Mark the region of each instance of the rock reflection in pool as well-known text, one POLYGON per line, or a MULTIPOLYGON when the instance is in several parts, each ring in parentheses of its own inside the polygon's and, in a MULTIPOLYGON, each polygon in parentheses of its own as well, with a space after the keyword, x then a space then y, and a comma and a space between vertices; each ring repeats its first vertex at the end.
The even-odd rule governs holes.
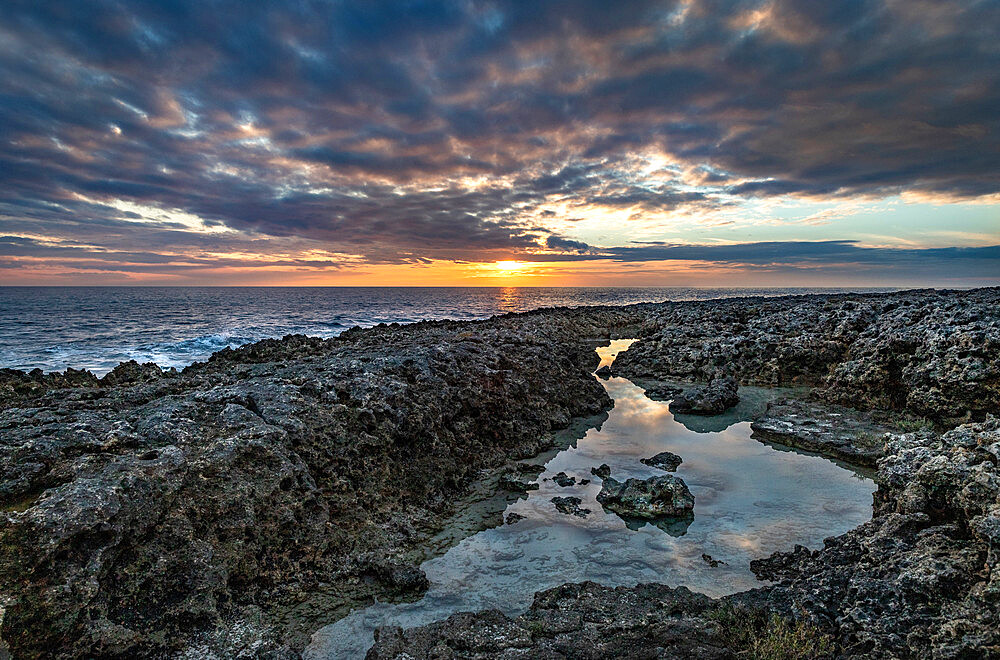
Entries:
MULTIPOLYGON (((842 533, 870 519, 874 482, 821 457, 779 450, 751 439, 749 422, 742 421, 716 432, 694 432, 672 418, 667 403, 646 399, 643 390, 624 378, 613 377, 603 382, 616 404, 604 424, 549 460, 538 480, 540 487, 506 509, 526 518, 515 523, 477 533, 422 565, 431 586, 421 601, 398 604, 374 604, 315 632, 305 656, 310 659, 363 657, 372 642, 374 629, 381 625, 416 626, 444 618, 456 612, 496 608, 514 616, 527 608, 535 592, 565 583, 590 580, 609 585, 632 585, 642 582, 661 582, 719 596, 761 585, 749 571, 749 560, 800 544, 817 548, 825 537, 842 533), (591 475, 591 468, 607 462, 615 479, 644 478, 665 473, 639 462, 666 449, 684 458, 675 474, 685 481, 695 497, 694 520, 668 521, 659 525, 627 521, 603 509, 596 499, 602 480, 591 475), (575 495, 591 513, 583 517, 558 512, 551 499, 575 495), (551 480, 559 471, 591 483, 562 487, 551 480), (719 562, 715 567, 701 557, 704 553, 719 562)), ((605 365, 631 342, 620 340, 598 350, 605 365)))

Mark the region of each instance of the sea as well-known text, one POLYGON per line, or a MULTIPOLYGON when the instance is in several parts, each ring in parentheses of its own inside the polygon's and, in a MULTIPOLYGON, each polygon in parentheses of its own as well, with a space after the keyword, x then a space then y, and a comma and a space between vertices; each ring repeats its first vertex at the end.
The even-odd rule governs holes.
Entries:
POLYGON ((104 375, 122 361, 153 362, 165 368, 180 368, 202 360, 221 349, 290 334, 332 337, 353 326, 367 327, 383 323, 408 323, 433 319, 471 320, 553 306, 619 305, 644 302, 699 300, 738 296, 775 296, 795 294, 883 291, 892 289, 790 288, 599 287, 23 287, 0 287, 0 367, 28 370, 61 371, 69 367, 104 375))

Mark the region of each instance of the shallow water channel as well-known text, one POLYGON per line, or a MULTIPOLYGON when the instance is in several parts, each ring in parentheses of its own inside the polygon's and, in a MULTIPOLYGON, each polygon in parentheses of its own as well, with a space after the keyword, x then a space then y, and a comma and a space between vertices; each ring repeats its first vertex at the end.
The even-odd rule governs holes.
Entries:
MULTIPOLYGON (((551 458, 537 479, 540 489, 509 505, 504 515, 519 513, 525 519, 476 533, 421 565, 431 584, 423 598, 415 602, 371 605, 315 632, 305 654, 310 660, 363 657, 373 642, 373 631, 380 625, 415 626, 442 619, 456 612, 495 608, 515 616, 528 608, 535 592, 569 582, 592 580, 603 584, 631 586, 643 582, 658 582, 719 596, 762 585, 749 571, 749 561, 798 544, 819 548, 823 538, 847 531, 870 518, 874 483, 863 475, 822 457, 775 448, 752 439, 749 421, 739 421, 739 411, 723 418, 675 420, 666 403, 649 400, 641 388, 621 377, 602 381, 616 404, 603 424, 551 458), (675 474, 685 481, 695 497, 694 519, 687 525, 631 527, 615 514, 606 513, 595 499, 601 488, 601 479, 591 474, 591 468, 607 462, 616 480, 667 474, 638 461, 668 449, 684 458, 675 474), (590 512, 585 518, 558 512, 550 499, 575 495, 590 512), (562 471, 579 483, 561 488, 551 478, 562 471), (701 555, 726 562, 712 567, 701 555)), ((604 366, 632 341, 618 340, 598 350, 604 366)), ((768 391, 742 387, 742 409, 762 401, 768 391)))

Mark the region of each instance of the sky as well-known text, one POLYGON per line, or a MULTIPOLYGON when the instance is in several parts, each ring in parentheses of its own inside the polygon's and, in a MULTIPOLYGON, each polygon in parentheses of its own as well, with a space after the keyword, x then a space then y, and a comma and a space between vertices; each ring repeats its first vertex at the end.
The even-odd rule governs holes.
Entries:
POLYGON ((774 0, 408 2, 164 0, 6 0, 0 4, 0 284, 795 286, 972 286, 1000 282, 1000 1, 774 0))

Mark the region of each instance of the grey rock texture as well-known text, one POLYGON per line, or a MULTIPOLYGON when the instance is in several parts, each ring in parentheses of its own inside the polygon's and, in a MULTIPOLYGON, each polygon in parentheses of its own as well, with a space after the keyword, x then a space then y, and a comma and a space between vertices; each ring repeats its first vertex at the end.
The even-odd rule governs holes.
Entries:
POLYGON ((533 604, 526 614, 513 619, 498 611, 456 614, 443 621, 423 627, 404 630, 396 627, 378 629, 375 646, 367 654, 368 660, 401 660, 405 658, 447 658, 483 660, 525 658, 577 658, 591 660, 610 658, 683 658, 698 659, 733 658, 733 653, 718 636, 718 625, 703 615, 715 605, 713 600, 682 587, 674 589, 661 585, 640 585, 634 588, 612 588, 588 582, 580 584, 569 584, 536 594, 533 604))
POLYGON ((655 520, 663 518, 691 517, 694 504, 694 497, 681 479, 672 475, 664 475, 643 480, 631 478, 622 483, 610 477, 605 478, 596 500, 607 510, 611 511, 624 518, 633 518, 643 520, 655 520))
POLYGON ((574 515, 578 517, 585 517, 592 511, 580 507, 582 500, 578 497, 570 496, 568 497, 557 497, 551 498, 551 501, 559 512, 570 515, 574 515))
POLYGON ((751 422, 753 437, 762 441, 812 451, 843 460, 858 466, 874 467, 878 459, 884 455, 885 446, 884 435, 892 429, 874 419, 871 414, 840 406, 805 401, 798 399, 780 399, 768 404, 765 416, 751 422))
POLYGON ((703 387, 690 389, 671 401, 669 408, 672 413, 683 414, 704 415, 708 416, 721 414, 739 403, 738 384, 734 378, 715 376, 703 387))
MULTIPOLYGON (((877 436, 870 456, 843 454, 848 461, 879 460, 874 520, 811 551, 801 548, 754 562, 753 569, 774 583, 727 600, 812 624, 837 640, 839 654, 872 657, 987 657, 1000 655, 1000 498, 1000 422, 987 415, 1000 409, 1000 289, 957 292, 922 291, 872 295, 802 296, 541 311, 472 323, 441 322, 351 330, 333 341, 294 336, 224 351, 179 373, 127 362, 101 379, 82 371, 47 374, 0 370, 0 586, 5 612, 0 632, 17 657, 158 657, 180 651, 204 631, 232 630, 232 621, 272 621, 267 612, 294 604, 325 582, 343 594, 364 583, 367 596, 416 596, 427 580, 404 556, 437 532, 460 495, 487 471, 532 480, 516 463, 550 445, 550 433, 612 404, 592 372, 598 363, 592 347, 610 337, 640 337, 615 363, 614 373, 633 378, 703 382, 721 370, 746 384, 812 386, 815 401, 932 419, 936 430, 877 436)), ((704 608, 715 607, 706 597, 652 584, 628 589, 568 584, 539 595, 530 613, 513 620, 496 613, 462 615, 417 631, 383 631, 373 658, 413 649, 413 657, 733 657, 704 608)), ((774 409, 757 428, 835 455, 861 444, 822 428, 825 413, 774 409), (775 423, 802 414, 791 431, 775 423)), ((265 626, 242 650, 257 656, 294 658, 301 646, 265 626)))
POLYGON ((861 409, 899 410, 951 424, 983 419, 987 413, 1000 409, 1000 290, 992 288, 967 291, 911 291, 898 293, 729 299, 724 301, 666 303, 648 309, 648 320, 639 327, 639 340, 615 359, 615 372, 627 378, 704 382, 721 370, 746 385, 781 386, 801 385, 822 388, 826 400, 861 409))
POLYGON ((592 373, 598 357, 580 338, 590 331, 597 338, 622 319, 569 312, 552 312, 543 324, 535 313, 472 324, 442 322, 348 331, 333 341, 293 336, 220 352, 178 374, 135 364, 123 365, 100 380, 83 371, 51 375, 0 372, 0 587, 7 601, 1 631, 16 657, 136 656, 166 653, 181 648, 192 631, 215 629, 244 610, 293 602, 322 581, 366 578, 387 594, 423 589, 424 582, 399 567, 397 556, 434 530, 454 499, 482 470, 535 454, 550 443, 549 434, 575 417, 597 414, 612 404, 592 373))
POLYGON ((811 551, 801 547, 751 563, 752 570, 763 579, 774 580, 778 584, 744 595, 745 599, 814 623, 834 633, 844 654, 877 657, 953 658, 998 656, 1000 649, 1000 419, 991 417, 986 422, 964 425, 939 436, 929 433, 893 435, 886 442, 886 456, 879 461, 875 513, 871 521, 841 536, 827 539, 823 549, 811 551))
POLYGON ((656 383, 645 390, 645 396, 650 399, 659 401, 672 399, 679 395, 683 392, 683 388, 665 383, 656 383))

